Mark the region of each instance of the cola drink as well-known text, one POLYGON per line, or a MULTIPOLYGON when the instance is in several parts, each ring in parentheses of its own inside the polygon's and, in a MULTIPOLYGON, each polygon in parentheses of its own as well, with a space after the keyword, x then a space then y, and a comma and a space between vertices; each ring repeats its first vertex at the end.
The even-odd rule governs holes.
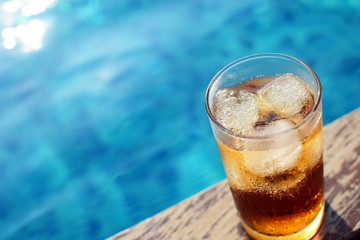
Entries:
MULTIPOLYGON (((207 108, 220 155, 240 219, 243 227, 250 236, 256 239, 307 239, 316 233, 322 221, 324 209, 323 176, 323 144, 321 94, 321 85, 312 69, 309 74, 304 77, 291 73, 259 75, 247 79, 242 77, 238 84, 235 78, 236 74, 231 74, 232 85, 222 86, 218 84, 217 89, 212 91, 213 98, 209 101, 211 83, 207 93, 207 108), (308 80, 313 73, 315 85, 308 80)), ((292 58, 287 56, 279 55, 285 58, 292 58)), ((222 75, 223 83, 226 78, 222 75)))

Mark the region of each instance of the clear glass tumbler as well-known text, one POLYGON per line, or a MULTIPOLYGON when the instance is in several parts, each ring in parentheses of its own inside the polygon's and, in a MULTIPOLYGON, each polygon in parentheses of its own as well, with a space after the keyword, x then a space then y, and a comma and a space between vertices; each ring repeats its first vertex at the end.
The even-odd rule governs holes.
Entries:
POLYGON ((321 225, 324 211, 323 176, 323 151, 322 108, 321 99, 322 89, 318 76, 308 65, 296 58, 287 55, 270 53, 254 55, 242 58, 230 64, 221 70, 211 81, 206 92, 205 103, 206 109, 229 183, 242 226, 249 235, 255 239, 308 239, 316 234, 321 225))

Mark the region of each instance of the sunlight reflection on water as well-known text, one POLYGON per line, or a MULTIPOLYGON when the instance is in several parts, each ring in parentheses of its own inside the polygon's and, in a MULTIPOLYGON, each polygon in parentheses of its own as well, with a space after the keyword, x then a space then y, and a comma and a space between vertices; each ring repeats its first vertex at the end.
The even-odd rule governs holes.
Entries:
POLYGON ((24 52, 28 52, 41 49, 43 43, 43 39, 47 24, 42 20, 34 18, 26 18, 29 17, 34 16, 44 12, 55 4, 56 0, 13 0, 2 3, 2 11, 0 19, 2 22, 4 27, 1 33, 3 40, 3 47, 9 50, 14 48, 19 44, 24 52))

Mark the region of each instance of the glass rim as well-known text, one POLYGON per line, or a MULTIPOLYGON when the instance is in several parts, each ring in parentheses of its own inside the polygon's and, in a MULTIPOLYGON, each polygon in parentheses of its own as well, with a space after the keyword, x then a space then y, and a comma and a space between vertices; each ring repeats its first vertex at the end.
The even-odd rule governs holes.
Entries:
POLYGON ((320 104, 322 96, 322 87, 319 79, 317 75, 313 69, 308 65, 304 62, 299 59, 286 54, 278 53, 261 53, 259 54, 255 54, 243 57, 232 62, 221 69, 212 79, 207 88, 205 96, 205 108, 208 116, 212 122, 224 132, 238 138, 247 139, 267 139, 284 134, 289 133, 297 129, 305 124, 310 121, 315 112, 318 108, 320 104), (271 134, 263 136, 254 136, 241 134, 234 131, 225 127, 219 122, 215 118, 213 114, 209 105, 209 99, 210 91, 218 78, 226 71, 239 63, 250 59, 254 59, 259 57, 267 57, 288 59, 293 60, 306 67, 312 75, 316 83, 317 89, 317 98, 315 103, 313 107, 306 117, 301 121, 297 124, 290 128, 283 131, 278 132, 271 134))

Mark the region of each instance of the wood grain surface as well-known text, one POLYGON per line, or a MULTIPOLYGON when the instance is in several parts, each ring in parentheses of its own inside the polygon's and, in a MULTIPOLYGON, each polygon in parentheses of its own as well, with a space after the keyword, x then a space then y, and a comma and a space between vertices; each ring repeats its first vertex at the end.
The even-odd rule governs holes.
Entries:
MULTIPOLYGON (((327 125, 324 129, 324 163, 325 191, 325 220, 321 229, 314 239, 337 240, 350 233, 360 228, 360 109, 358 109, 327 125)), ((109 240, 166 239, 186 240, 199 239, 250 239, 241 227, 229 188, 227 180, 223 180, 217 184, 144 221, 109 238, 109 240)))

